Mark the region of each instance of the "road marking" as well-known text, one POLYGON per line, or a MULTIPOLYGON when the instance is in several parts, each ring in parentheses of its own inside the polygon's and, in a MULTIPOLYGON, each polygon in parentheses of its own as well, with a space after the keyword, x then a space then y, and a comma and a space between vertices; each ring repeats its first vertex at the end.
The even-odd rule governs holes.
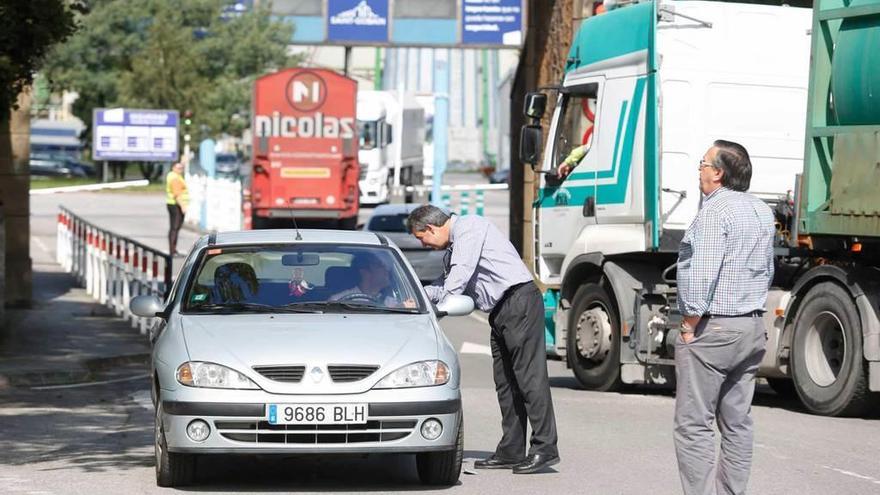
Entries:
POLYGON ((459 353, 462 354, 481 354, 485 355, 490 356, 492 355, 490 346, 482 345, 470 342, 464 342, 461 347, 459 353))
POLYGON ((47 254, 51 254, 51 253, 48 248, 42 241, 39 237, 33 236, 32 238, 34 242, 43 252, 47 254))
POLYGON ((880 480, 877 479, 870 476, 863 475, 849 471, 844 470, 828 466, 821 466, 826 469, 834 471, 841 474, 859 479, 870 482, 874 484, 880 485, 880 480))
POLYGON ((470 317, 480 322, 488 325, 489 323, 488 318, 481 313, 473 312, 469 314, 470 317))
POLYGON ((31 390, 53 390, 62 389, 79 388, 124 382, 133 381, 150 377, 150 374, 143 374, 130 377, 100 381, 71 384, 47 386, 31 387, 31 390))

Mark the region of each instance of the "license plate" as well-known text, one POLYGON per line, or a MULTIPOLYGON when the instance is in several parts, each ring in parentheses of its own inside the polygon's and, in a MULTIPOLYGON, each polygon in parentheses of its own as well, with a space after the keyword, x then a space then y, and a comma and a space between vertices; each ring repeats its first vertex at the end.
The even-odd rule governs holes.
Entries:
POLYGON ((268 404, 268 423, 273 424, 289 424, 293 425, 304 424, 333 425, 346 424, 365 424, 367 420, 368 404, 268 404))

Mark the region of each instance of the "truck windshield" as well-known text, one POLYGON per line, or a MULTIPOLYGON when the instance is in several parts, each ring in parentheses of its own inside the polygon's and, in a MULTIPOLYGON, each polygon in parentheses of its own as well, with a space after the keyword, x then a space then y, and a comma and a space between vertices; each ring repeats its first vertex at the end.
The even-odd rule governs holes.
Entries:
POLYGON ((375 148, 377 144, 377 131, 378 127, 376 121, 362 121, 358 120, 358 126, 360 149, 365 150, 370 150, 375 148))

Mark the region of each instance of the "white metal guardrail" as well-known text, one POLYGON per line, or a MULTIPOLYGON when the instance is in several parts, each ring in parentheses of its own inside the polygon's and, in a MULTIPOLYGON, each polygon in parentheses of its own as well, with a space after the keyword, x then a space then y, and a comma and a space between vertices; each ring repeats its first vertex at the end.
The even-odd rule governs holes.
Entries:
POLYGON ((57 221, 57 261, 65 270, 74 275, 90 296, 111 309, 143 334, 147 332, 151 318, 138 317, 130 312, 129 303, 134 296, 150 294, 165 297, 170 290, 172 281, 172 257, 136 241, 95 226, 61 206, 57 221))

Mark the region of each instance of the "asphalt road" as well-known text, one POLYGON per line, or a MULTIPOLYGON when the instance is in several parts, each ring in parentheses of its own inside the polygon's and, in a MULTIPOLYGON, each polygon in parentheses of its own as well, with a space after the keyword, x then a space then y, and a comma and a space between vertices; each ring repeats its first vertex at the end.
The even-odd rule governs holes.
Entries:
MULTIPOLYGON (((488 352, 488 324, 481 312, 465 317, 443 319, 442 326, 461 354, 465 424, 465 466, 458 485, 443 491, 466 494, 571 493, 623 494, 672 494, 680 492, 671 432, 674 398, 669 390, 637 388, 618 393, 582 391, 561 362, 548 363, 563 460, 551 473, 523 476, 512 475, 509 471, 473 471, 472 462, 491 453, 500 435, 499 413, 491 377, 491 359, 488 352)), ((11 494, 75 494, 162 493, 154 484, 152 444, 152 418, 146 381, 131 371, 132 380, 73 389, 21 392, 15 400, 0 404, 0 492, 11 494)), ((757 494, 857 494, 880 493, 880 419, 822 418, 807 414, 796 401, 781 399, 761 385, 753 409, 756 426, 755 458, 749 492, 757 494)), ((251 459, 221 457, 200 464, 201 483, 184 491, 219 493, 336 492, 343 493, 425 491, 418 483, 413 460, 407 456, 382 456, 366 458, 327 459, 314 457, 251 459)), ((155 198, 135 195, 82 194, 32 198, 32 247, 35 259, 49 260, 54 248, 54 214, 59 202, 120 233, 126 231, 146 242, 162 247, 166 218, 155 198)), ((493 196, 491 208, 504 209, 503 199, 493 196)), ((196 235, 184 232, 187 243, 196 235)))

